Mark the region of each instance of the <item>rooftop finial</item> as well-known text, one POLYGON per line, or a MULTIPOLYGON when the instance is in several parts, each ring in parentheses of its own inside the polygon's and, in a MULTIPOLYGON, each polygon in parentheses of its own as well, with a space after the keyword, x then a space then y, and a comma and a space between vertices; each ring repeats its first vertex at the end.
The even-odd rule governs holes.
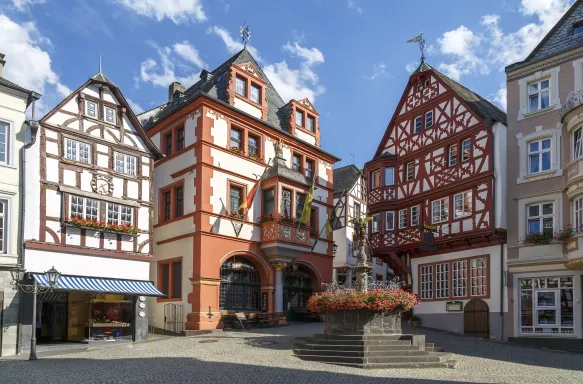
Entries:
POLYGON ((251 34, 248 26, 245 21, 243 25, 243 26, 240 27, 240 31, 241 39, 242 43, 244 43, 244 48, 246 48, 247 42, 249 42, 251 38, 251 34))
POLYGON ((418 43, 421 51, 421 63, 424 63, 424 59, 425 59, 424 53, 426 46, 425 40, 423 37, 423 32, 421 32, 420 35, 407 41, 409 43, 418 43))
POLYGON ((102 68, 101 53, 99 56, 99 64, 98 73, 102 73, 102 68))

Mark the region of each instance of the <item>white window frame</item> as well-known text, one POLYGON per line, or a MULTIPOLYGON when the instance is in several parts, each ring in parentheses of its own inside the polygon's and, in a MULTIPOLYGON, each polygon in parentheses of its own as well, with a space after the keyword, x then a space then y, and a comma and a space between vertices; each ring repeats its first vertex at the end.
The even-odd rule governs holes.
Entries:
POLYGON ((406 228, 407 226, 407 209, 403 209, 399 210, 399 229, 406 228))
MULTIPOLYGON (((561 143, 563 131, 563 124, 558 122, 555 128, 543 127, 542 125, 535 127, 535 132, 525 135, 521 133, 515 134, 518 140, 519 154, 519 166, 520 171, 517 180, 517 184, 540 180, 546 178, 558 177, 563 175, 563 170, 561 166, 562 159, 561 148, 557 143, 561 143), (549 138, 551 139, 551 169, 543 173, 529 174, 529 143, 539 140, 543 140, 549 138), (530 176, 537 176, 531 179, 530 176)), ((574 126, 569 126, 567 130, 569 133, 574 126)))
POLYGON ((406 164, 405 175, 406 182, 407 181, 413 181, 415 177, 415 161, 411 161, 406 164))
POLYGON ((387 186, 393 186, 394 184, 394 167, 385 167, 384 170, 384 185, 387 186), (390 183, 387 182, 387 171, 391 172, 390 173, 390 183))
POLYGON ((531 113, 538 112, 547 109, 551 107, 551 100, 552 96, 551 91, 551 78, 549 77, 539 80, 530 82, 527 84, 528 100, 527 98, 528 108, 528 112, 531 113), (548 104, 546 107, 542 108, 542 95, 547 92, 548 104), (538 97, 537 106, 535 109, 531 109, 531 99, 534 96, 538 97), (549 82, 546 88, 542 88, 544 82, 549 82), (534 86, 536 86, 536 90, 531 89, 534 86))
POLYGON ((528 159, 527 158, 528 175, 534 175, 548 172, 552 170, 553 148, 553 140, 548 137, 534 140, 527 143, 528 159), (543 161, 542 159, 544 153, 549 153, 550 160, 549 169, 542 170, 543 161), (533 156, 538 156, 538 163, 539 171, 535 172, 531 172, 531 157, 535 157, 533 156), (535 143, 538 143, 538 150, 531 152, 530 145, 535 143), (543 149, 543 142, 549 141, 551 147, 543 149))
POLYGON ((425 129, 428 129, 432 127, 433 125, 433 111, 427 111, 425 114, 425 129))
MULTIPOLYGON (((572 135, 572 141, 573 145, 572 148, 573 150, 572 155, 572 159, 575 160, 580 158, 583 157, 583 127, 580 127, 574 131, 572 135)), ((552 141, 551 143, 551 148, 552 146, 552 141)))
POLYGON ((261 105, 261 98, 262 88, 256 84, 252 82, 250 88, 251 88, 250 95, 250 100, 256 103, 257 104, 261 105), (254 95, 254 90, 257 90, 257 100, 255 100, 254 95))
POLYGON ((420 206, 418 205, 416 206, 411 207, 411 226, 414 227, 419 225, 420 213, 420 206))
POLYGON ((137 167, 137 157, 129 155, 123 153, 115 152, 115 170, 118 172, 135 176, 137 167))
POLYGON ((469 277, 470 281, 469 286, 469 293, 471 297, 483 297, 488 296, 488 278, 489 280, 488 271, 489 267, 488 264, 489 260, 485 256, 480 258, 474 258, 470 259, 469 272, 469 277), (474 293, 474 287, 479 290, 479 293, 474 293), (475 269, 478 271, 474 274, 475 269))
POLYGON ((419 270, 420 272, 420 295, 421 299, 433 299, 433 265, 421 265, 419 270))
POLYGON ((467 297, 467 281, 468 277, 467 272, 467 260, 459 260, 457 261, 452 261, 452 297, 467 297))
POLYGON ((241 76, 236 76, 235 83, 235 93, 238 95, 246 98, 247 96, 247 82, 248 80, 241 76), (243 87, 242 92, 244 93, 239 92, 239 85, 243 83, 243 87))
POLYGON ((87 143, 67 138, 64 138, 63 143, 63 154, 64 158, 69 160, 87 164, 91 164, 91 145, 87 143), (86 158, 81 156, 82 151, 87 154, 86 158))
POLYGON ((11 144, 12 144, 11 129, 12 128, 10 123, 6 121, 0 120, 0 126, 6 127, 5 128, 5 144, 4 155, 5 159, 4 160, 0 160, 0 165, 4 165, 6 166, 11 164, 10 158, 11 156, 11 149, 12 151, 11 144))
POLYGON ((435 299, 445 298, 450 298, 449 275, 449 262, 444 263, 440 263, 435 265, 435 284, 436 282, 435 291, 435 299))
POLYGON ((92 118, 98 119, 98 103, 97 103, 93 101, 85 99, 85 115, 92 118), (94 115, 91 115, 89 112, 90 108, 89 107, 90 104, 94 105, 93 111, 94 109, 94 115))
POLYGON ((463 163, 468 161, 471 159, 472 151, 471 138, 467 138, 461 142, 461 162, 463 163), (468 147, 467 152, 467 154, 465 148, 467 143, 468 147))
POLYGON ((133 220, 134 216, 133 207, 128 206, 120 204, 112 203, 108 202, 106 212, 106 222, 110 224, 124 225, 133 226, 133 220), (124 221, 122 218, 124 215, 126 218, 124 221), (111 215, 116 215, 113 217, 109 216, 111 215), (129 217, 129 220, 126 219, 129 217))
POLYGON ((457 144, 453 144, 448 147, 448 166, 451 167, 456 165, 457 164, 458 144, 456 143, 457 144), (452 153, 455 151, 455 154, 452 153))
POLYGON ((579 196, 573 199, 573 218, 574 228, 573 228, 575 232, 579 232, 583 231, 583 196, 579 196))
POLYGON ((520 120, 524 119, 558 109, 562 107, 559 95, 559 81, 560 65, 543 71, 538 71, 529 76, 518 79, 519 97, 519 106, 517 119, 520 120), (529 112, 529 84, 547 79, 550 79, 549 107, 541 110, 529 112))
POLYGON ((556 226, 557 220, 556 216, 557 210, 554 202, 550 201, 542 201, 536 203, 528 204, 526 207, 526 234, 530 233, 530 221, 538 221, 542 232, 539 233, 544 233, 544 223, 545 219, 552 218, 552 226, 550 229, 550 234, 554 233, 556 226), (552 214, 543 214, 543 206, 551 203, 552 210, 552 214), (538 215, 530 216, 530 208, 538 205, 538 215))
POLYGON ((100 221, 100 201, 98 200, 76 195, 69 195, 69 216, 72 220, 74 216, 83 219, 87 219, 100 221), (73 206, 81 207, 81 215, 76 213, 73 217, 73 206), (88 210, 95 210, 95 216, 91 213, 88 214, 88 210), (75 199, 81 199, 74 203, 75 199))
POLYGON ((116 116, 116 109, 109 106, 104 106, 104 121, 111 124, 116 124, 117 117, 116 116), (111 111, 112 113, 113 120, 112 121, 108 120, 108 111, 111 111))
POLYGON ((295 119, 295 124, 300 127, 303 128, 304 128, 305 113, 301 110, 297 109, 296 108, 294 117, 295 119), (298 117, 300 117, 301 115, 301 122, 302 123, 298 124, 298 117))
POLYGON ((413 134, 417 134, 420 133, 423 127, 423 123, 422 116, 420 115, 418 116, 416 116, 413 121, 413 134))
POLYGON ((468 191, 465 191, 461 193, 454 195, 454 219, 456 219, 471 216, 473 208, 473 201, 472 190, 468 191), (466 211, 467 208, 466 205, 468 198, 469 200, 469 210, 466 211))
POLYGON ((10 219, 9 204, 10 200, 2 198, 0 198, 0 207, 2 208, 0 211, 0 254, 8 254, 8 234, 10 226, 10 219))
POLYGON ((432 224, 442 223, 443 222, 447 222, 449 218, 449 198, 447 197, 445 198, 439 199, 432 201, 432 224), (438 204, 437 208, 439 211, 439 218, 440 219, 436 220, 436 203, 438 204), (445 212, 445 218, 443 213, 445 212))
POLYGON ((388 211, 386 212, 385 213, 385 231, 394 231, 395 227, 395 212, 393 211, 388 211))
POLYGON ((372 215, 371 228, 371 232, 373 233, 377 233, 379 232, 380 224, 380 214, 374 214, 372 215))

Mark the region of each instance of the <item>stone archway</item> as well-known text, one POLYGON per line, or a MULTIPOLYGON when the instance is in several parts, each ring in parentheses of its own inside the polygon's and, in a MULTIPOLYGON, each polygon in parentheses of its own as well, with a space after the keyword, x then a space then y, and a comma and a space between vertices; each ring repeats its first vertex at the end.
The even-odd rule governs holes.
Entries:
POLYGON ((261 307, 261 282, 260 273, 257 267, 251 261, 244 257, 236 255, 231 257, 224 261, 220 268, 220 276, 221 280, 219 294, 219 310, 225 310, 252 311, 259 311, 261 307))
POLYGON ((464 306, 464 334, 471 336, 489 339, 489 308, 487 303, 480 299, 472 299, 464 306))

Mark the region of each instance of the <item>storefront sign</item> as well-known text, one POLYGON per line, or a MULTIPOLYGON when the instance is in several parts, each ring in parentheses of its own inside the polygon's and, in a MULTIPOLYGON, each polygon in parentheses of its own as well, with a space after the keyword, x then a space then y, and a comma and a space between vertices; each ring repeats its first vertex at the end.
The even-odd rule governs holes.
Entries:
POLYGON ((446 303, 446 311, 451 312, 458 312, 463 310, 463 302, 461 301, 452 301, 446 303))

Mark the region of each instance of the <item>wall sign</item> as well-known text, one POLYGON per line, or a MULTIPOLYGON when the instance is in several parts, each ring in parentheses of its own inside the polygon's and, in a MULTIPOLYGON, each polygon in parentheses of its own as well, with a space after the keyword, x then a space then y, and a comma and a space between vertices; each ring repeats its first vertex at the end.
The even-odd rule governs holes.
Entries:
POLYGON ((461 301, 452 301, 446 303, 446 311, 451 312, 459 312, 463 310, 463 302, 461 301))

